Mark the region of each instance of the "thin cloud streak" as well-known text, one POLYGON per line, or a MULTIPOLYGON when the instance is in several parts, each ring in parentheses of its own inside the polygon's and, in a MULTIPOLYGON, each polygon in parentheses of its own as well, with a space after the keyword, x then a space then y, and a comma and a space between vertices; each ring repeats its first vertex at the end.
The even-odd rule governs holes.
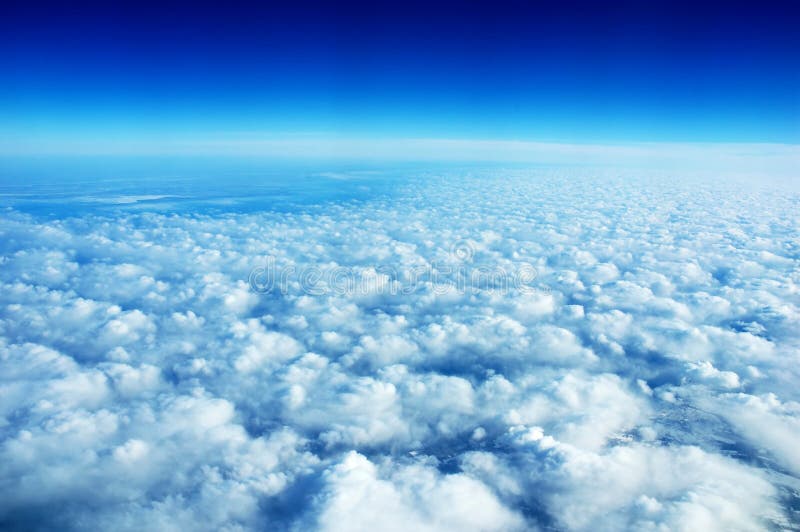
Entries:
POLYGON ((774 177, 796 177, 796 169, 800 164, 800 146, 791 144, 757 143, 623 143, 601 144, 542 142, 535 141, 416 138, 368 138, 304 137, 255 139, 251 136, 246 138, 218 138, 193 140, 159 139, 129 140, 78 139, 70 141, 43 141, 7 142, 4 155, 68 155, 105 156, 109 155, 140 156, 237 156, 288 159, 384 161, 433 162, 485 162, 590 165, 608 165, 676 170, 694 170, 700 172, 728 171, 736 175, 768 175, 774 177))

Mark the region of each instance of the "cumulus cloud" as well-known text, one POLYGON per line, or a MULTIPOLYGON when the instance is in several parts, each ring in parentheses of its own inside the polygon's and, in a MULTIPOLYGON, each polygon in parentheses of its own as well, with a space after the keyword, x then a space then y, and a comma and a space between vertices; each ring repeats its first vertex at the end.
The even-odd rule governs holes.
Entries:
POLYGON ((501 531, 523 530, 524 521, 521 515, 505 507, 487 487, 472 477, 462 474, 440 474, 433 465, 419 464, 400 466, 389 463, 380 468, 361 455, 351 450, 340 463, 327 470, 323 476, 324 487, 317 496, 317 503, 320 507, 315 525, 322 531, 367 531, 376 529, 390 531, 419 530, 423 531, 467 529, 472 530, 501 531))
POLYGON ((213 198, 214 204, 128 190, 119 195, 146 201, 91 202, 79 216, 27 209, 22 202, 0 218, 0 490, 0 523, 4 528, 367 530, 621 530, 754 530, 797 526, 798 478, 800 323, 797 194, 783 190, 749 190, 745 197, 737 184, 690 180, 518 170, 412 177, 395 182, 391 195, 363 176, 344 180, 375 192, 348 199, 333 197, 290 208, 255 208, 243 198, 213 198), (264 277, 266 264, 277 274, 268 290, 251 283, 264 277), (485 275, 468 284, 474 270, 485 275))

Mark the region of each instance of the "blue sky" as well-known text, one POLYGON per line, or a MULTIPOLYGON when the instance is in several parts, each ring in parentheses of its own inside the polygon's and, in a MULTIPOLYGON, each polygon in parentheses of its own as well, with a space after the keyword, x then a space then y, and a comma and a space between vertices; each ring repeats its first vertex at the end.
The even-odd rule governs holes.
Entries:
POLYGON ((126 5, 31 6, 13 2, 2 7, 0 34, 0 134, 7 152, 42 153, 70 151, 74 142, 132 152, 152 144, 196 143, 198 152, 209 143, 283 139, 429 139, 518 140, 572 143, 681 142, 797 143, 800 139, 800 43, 797 6, 768 2, 746 5, 735 3, 613 2, 609 4, 504 2, 479 4, 447 3, 297 4, 294 8, 227 3, 225 9, 161 3, 156 7, 126 5))

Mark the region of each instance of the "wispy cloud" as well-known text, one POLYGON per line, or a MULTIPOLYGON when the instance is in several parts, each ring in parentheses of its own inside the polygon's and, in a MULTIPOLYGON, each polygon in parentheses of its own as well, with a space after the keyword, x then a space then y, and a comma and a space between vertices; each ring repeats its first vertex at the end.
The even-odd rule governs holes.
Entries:
POLYGON ((255 134, 241 135, 221 135, 215 138, 197 139, 164 138, 123 140, 85 139, 50 141, 44 139, 10 140, 4 144, 3 155, 127 155, 156 156, 232 156, 270 158, 281 160, 355 160, 374 163, 384 161, 525 163, 581 166, 589 165, 643 168, 668 171, 725 172, 729 175, 742 175, 772 177, 798 177, 797 169, 800 165, 800 146, 791 144, 736 143, 566 143, 517 140, 486 140, 427 138, 349 138, 332 136, 290 135, 258 138, 255 134))

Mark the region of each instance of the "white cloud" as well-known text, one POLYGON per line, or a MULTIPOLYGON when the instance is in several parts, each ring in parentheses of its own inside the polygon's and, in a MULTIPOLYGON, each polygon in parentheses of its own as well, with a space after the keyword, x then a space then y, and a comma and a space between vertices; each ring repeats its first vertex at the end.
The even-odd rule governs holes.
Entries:
POLYGON ((441 475, 432 467, 419 464, 397 466, 390 462, 379 468, 362 455, 351 451, 336 465, 323 475, 325 486, 317 497, 317 502, 321 507, 316 526, 323 531, 359 531, 378 530, 395 531, 416 530, 425 531, 442 530, 509 531, 525 529, 525 522, 520 515, 505 507, 489 489, 477 480, 462 474, 441 475))
MULTIPOLYGON (((428 173, 393 183, 392 196, 366 194, 355 201, 331 200, 284 210, 249 209, 232 197, 208 209, 188 198, 170 198, 169 214, 145 208, 161 198, 109 206, 95 201, 77 216, 26 214, 10 208, 0 220, 0 467, 0 525, 11 528, 200 529, 379 529, 464 530, 563 529, 759 529, 789 525, 800 466, 797 458, 800 325, 796 195, 783 189, 743 191, 738 185, 683 179, 629 178, 556 169, 450 176, 428 173), (247 279, 269 256, 281 267, 345 269, 370 290, 309 293, 295 276, 266 294, 251 291, 247 279), (459 267, 501 268, 512 273, 521 263, 536 269, 530 285, 460 287, 459 267), (412 291, 391 292, 413 278, 415 267, 423 271, 412 291)), ((376 188, 375 181, 356 177, 334 182, 376 188)), ((659 150, 645 145, 630 152, 634 158, 659 150)), ((561 146, 561 155, 581 153, 561 146)))

